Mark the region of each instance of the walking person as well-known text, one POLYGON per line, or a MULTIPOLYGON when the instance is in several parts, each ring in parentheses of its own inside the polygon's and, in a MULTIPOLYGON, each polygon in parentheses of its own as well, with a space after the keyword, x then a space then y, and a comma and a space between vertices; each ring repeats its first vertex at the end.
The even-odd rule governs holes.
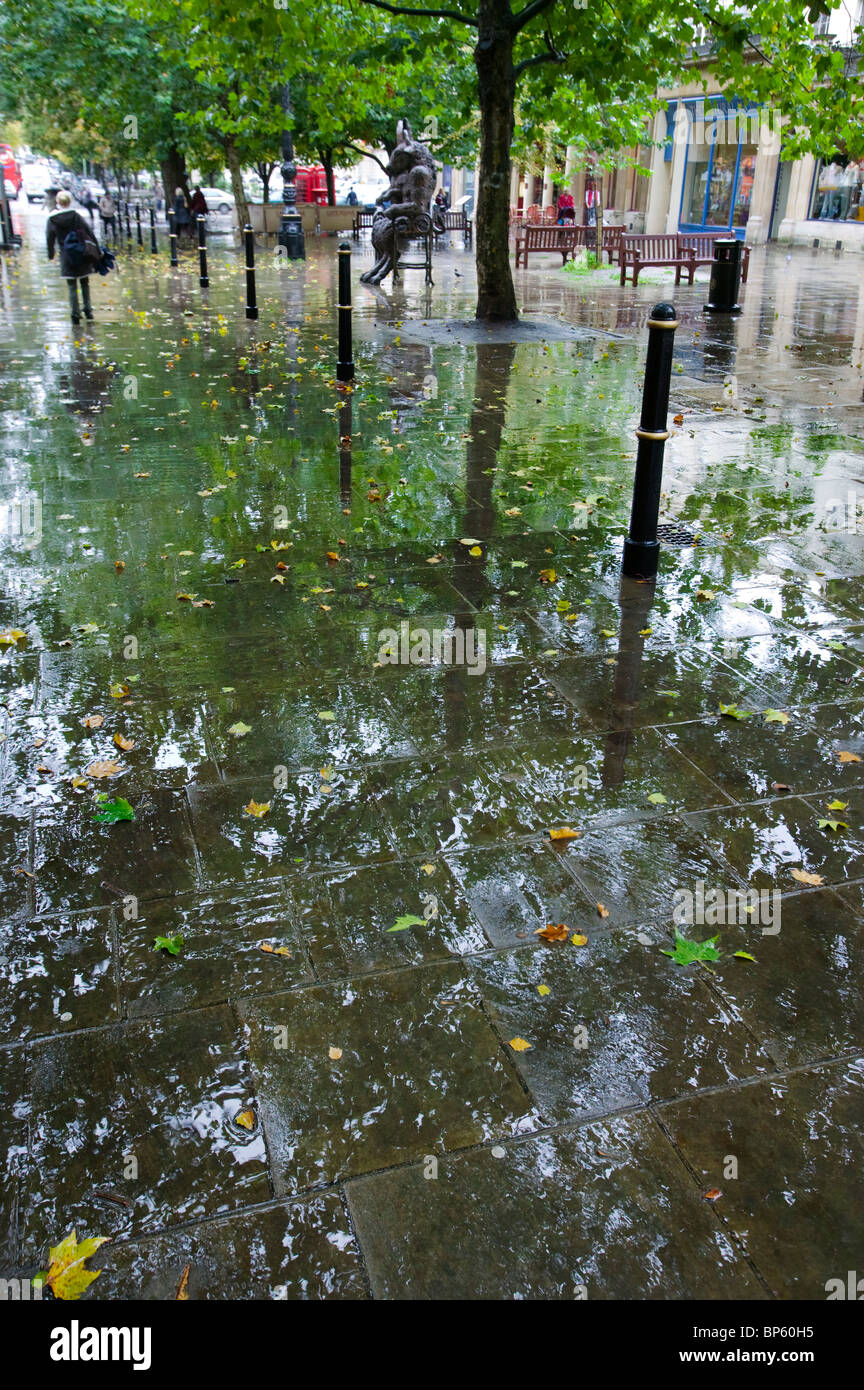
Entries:
POLYGON ((179 241, 185 235, 191 235, 192 222, 185 195, 182 188, 176 187, 173 207, 174 215, 174 228, 179 241))
POLYGON ((106 238, 110 227, 112 241, 116 242, 116 209, 113 199, 106 188, 99 200, 98 206, 103 232, 106 238))
POLYGON ((57 194, 56 207, 47 220, 46 230, 48 259, 53 261, 58 244, 60 253, 60 274, 67 281, 72 324, 80 323, 78 288, 80 281, 82 306, 86 320, 93 320, 89 277, 97 268, 103 256, 90 223, 71 206, 72 200, 70 193, 64 189, 57 194))
POLYGON ((189 204, 189 212, 192 223, 192 228, 197 231, 197 216, 206 216, 208 212, 208 206, 200 185, 195 187, 195 190, 189 204))

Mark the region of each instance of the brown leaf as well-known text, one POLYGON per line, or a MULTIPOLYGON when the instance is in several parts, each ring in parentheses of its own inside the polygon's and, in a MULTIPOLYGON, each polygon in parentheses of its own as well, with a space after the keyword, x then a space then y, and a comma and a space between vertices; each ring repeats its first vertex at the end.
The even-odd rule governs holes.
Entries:
POLYGON ((609 911, 604 904, 597 902, 596 907, 597 913, 600 918, 606 918, 610 916, 609 911))
POLYGON ((862 759, 858 754, 847 750, 839 750, 837 756, 841 764, 852 763, 861 763, 862 759))
POLYGON ((714 1202, 723 1195, 721 1190, 717 1188, 709 1188, 703 1195, 703 1200, 714 1202))
POLYGON ((569 934, 569 928, 563 924, 559 924, 547 923, 542 929, 536 929, 534 934, 538 935, 543 939, 549 942, 562 941, 567 941, 569 934))
POLYGON ((135 748, 136 744, 134 739, 129 739, 119 732, 113 735, 113 741, 116 746, 123 751, 130 751, 135 748))
POLYGON ((100 728, 104 723, 104 717, 100 714, 94 714, 82 718, 80 722, 85 728, 92 729, 100 728))
POLYGON ((105 778, 114 776, 122 770, 120 765, 113 761, 107 760, 97 760, 90 764, 85 770, 88 777, 95 779, 105 778))
POLYGON ((191 1267, 188 1263, 183 1270, 177 1292, 175 1297, 175 1301, 188 1301, 188 1281, 191 1267))

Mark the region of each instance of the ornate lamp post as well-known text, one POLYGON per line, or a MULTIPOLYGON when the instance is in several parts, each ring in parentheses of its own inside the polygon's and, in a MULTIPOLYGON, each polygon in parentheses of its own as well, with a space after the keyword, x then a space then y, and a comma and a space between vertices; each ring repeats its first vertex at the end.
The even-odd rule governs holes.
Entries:
POLYGON ((289 83, 285 82, 282 89, 282 105, 285 121, 282 136, 282 156, 281 173, 283 181, 283 210, 277 242, 284 248, 288 259, 305 259, 305 240, 301 219, 296 208, 296 165, 294 161, 293 135, 288 127, 291 114, 289 83))

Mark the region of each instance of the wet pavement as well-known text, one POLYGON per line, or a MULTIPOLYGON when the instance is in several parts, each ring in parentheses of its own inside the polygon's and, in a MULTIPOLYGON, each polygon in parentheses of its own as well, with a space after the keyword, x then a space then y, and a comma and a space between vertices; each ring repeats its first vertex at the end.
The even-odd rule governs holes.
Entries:
POLYGON ((458 238, 437 257, 432 291, 411 271, 395 290, 367 291, 368 242, 354 246, 356 388, 336 389, 336 241, 309 239, 306 266, 287 266, 259 248, 259 322, 243 319, 243 265, 226 237, 210 244, 210 291, 201 293, 191 252, 172 274, 165 253, 123 252, 118 274, 94 282, 95 323, 72 329, 57 268, 43 262, 41 210, 23 211, 24 249, 0 267, 3 493, 0 665, 0 879, 3 895, 0 995, 0 1275, 34 1276, 64 1235, 107 1236, 87 1298, 175 1298, 185 1274, 190 1298, 824 1299, 826 1282, 860 1266, 860 1176, 864 1088, 864 598, 863 289, 851 263, 833 255, 754 249, 740 320, 704 320, 707 272, 677 291, 662 271, 621 290, 614 270, 575 276, 537 258, 516 279, 531 334, 460 330, 472 309, 473 267, 458 238), (661 518, 671 531, 656 588, 618 580, 630 496, 648 312, 672 293, 680 315, 661 518), (716 954, 682 964, 673 956, 675 925, 689 943, 716 937, 716 954), (461 665, 434 648, 434 635, 465 646, 461 665))

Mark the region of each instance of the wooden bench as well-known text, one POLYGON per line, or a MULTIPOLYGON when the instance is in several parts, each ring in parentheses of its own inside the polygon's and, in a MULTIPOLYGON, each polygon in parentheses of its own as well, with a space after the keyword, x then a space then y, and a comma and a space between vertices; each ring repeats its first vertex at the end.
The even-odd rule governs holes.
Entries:
MULTIPOLYGON (((610 266, 620 255, 621 239, 626 229, 624 224, 603 224, 602 251, 608 253, 610 266)), ((578 244, 586 246, 591 249, 596 248, 596 225, 582 225, 579 230, 582 234, 582 238, 578 244)))
POLYGON ((353 223, 352 235, 354 240, 359 240, 361 231, 365 229, 371 229, 374 219, 375 213, 364 209, 358 211, 355 215, 353 223))
POLYGON ((464 209, 456 211, 447 210, 443 212, 444 232, 461 231, 465 248, 471 248, 473 239, 473 226, 464 209))
MULTIPOLYGON (((696 233, 678 233, 678 240, 685 252, 691 253, 691 267, 689 273, 689 283, 692 284, 696 266, 713 264, 714 256, 714 243, 719 239, 729 239, 729 232, 698 232, 696 233)), ((742 282, 746 284, 749 270, 750 247, 742 246, 742 282)))
POLYGON ((692 251, 681 246, 678 234, 622 234, 619 257, 620 268, 620 284, 625 286, 629 270, 632 274, 634 288, 638 283, 639 272, 646 266, 675 266, 675 285, 680 284, 682 270, 687 269, 692 279, 692 251))
POLYGON ((527 268, 527 255, 537 252, 559 252, 562 256, 562 265, 566 263, 567 257, 573 255, 579 242, 578 234, 581 229, 570 226, 528 224, 518 229, 516 237, 516 267, 523 266, 527 268))

